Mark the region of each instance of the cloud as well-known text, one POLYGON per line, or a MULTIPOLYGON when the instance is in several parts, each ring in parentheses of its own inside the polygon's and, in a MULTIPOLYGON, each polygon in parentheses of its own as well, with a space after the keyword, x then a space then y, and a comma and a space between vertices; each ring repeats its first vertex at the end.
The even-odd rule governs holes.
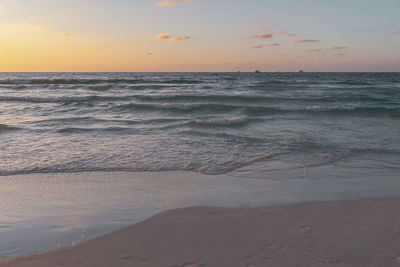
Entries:
POLYGON ((190 36, 177 36, 173 37, 170 41, 184 41, 190 39, 190 36))
POLYGON ((337 53, 339 54, 335 54, 338 56, 346 56, 346 53, 337 53))
POLYGON ((152 56, 154 54, 150 52, 151 53, 146 53, 147 56, 152 56))
POLYGON ((263 39, 269 39, 273 37, 273 34, 255 34, 251 36, 250 35, 250 39, 262 40, 263 39))
POLYGON ((45 25, 39 25, 35 28, 40 31, 45 31, 49 29, 49 27, 45 25))
POLYGON ((63 38, 67 38, 71 36, 72 34, 68 32, 66 33, 60 34, 60 37, 63 38))
POLYGON ((189 2, 189 0, 172 0, 168 1, 163 1, 156 3, 157 7, 171 7, 183 2, 189 2))
POLYGON ((202 22, 201 24, 200 22, 200 26, 206 26, 208 24, 206 22, 202 22))
POLYGON ((282 30, 277 32, 273 33, 276 35, 283 35, 287 33, 287 32, 282 30))
POLYGON ((338 50, 347 49, 349 48, 346 46, 335 46, 330 49, 334 50, 338 50))
POLYGON ((168 39, 172 37, 170 33, 159 33, 156 37, 155 35, 155 39, 158 40, 163 40, 168 39))
POLYGON ((391 33, 394 35, 399 35, 400 33, 400 31, 396 31, 396 32, 391 33))
POLYGON ((266 28, 262 28, 261 31, 262 32, 266 32, 270 30, 270 27, 264 27, 266 28))
POLYGON ((306 43, 315 42, 319 42, 319 40, 311 39, 304 39, 300 40, 295 40, 294 43, 306 43))
POLYGON ((291 34, 288 34, 289 37, 296 37, 298 35, 294 33, 291 34))
POLYGON ((172 34, 170 33, 159 33, 156 37, 155 35, 155 40, 167 40, 169 39, 171 41, 184 41, 191 38, 189 37, 191 36, 172 36, 172 34))
POLYGON ((274 43, 272 44, 268 44, 253 46, 252 48, 258 49, 260 48, 267 47, 271 47, 280 46, 280 44, 278 43, 274 43))
POLYGON ((311 50, 307 50, 304 52, 313 53, 318 52, 322 52, 322 50, 320 49, 315 49, 311 50))
POLYGON ((290 7, 288 8, 286 8, 285 11, 288 12, 293 9, 290 7))

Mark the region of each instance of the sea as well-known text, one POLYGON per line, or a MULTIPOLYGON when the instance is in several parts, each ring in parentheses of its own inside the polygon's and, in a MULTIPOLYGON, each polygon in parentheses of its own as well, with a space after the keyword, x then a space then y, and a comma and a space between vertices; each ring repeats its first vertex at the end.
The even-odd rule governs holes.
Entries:
POLYGON ((257 206, 307 201, 331 200, 367 197, 400 196, 400 73, 239 73, 0 73, 0 258, 42 251, 83 241, 140 220, 165 209, 194 205, 257 206))
POLYGON ((0 73, 0 175, 12 175, 26 173, 40 173, 98 171, 162 171, 181 170, 197 172, 204 174, 222 174, 246 167, 249 172, 254 171, 261 178, 273 178, 263 171, 276 168, 291 169, 333 164, 350 164, 355 168, 383 168, 389 172, 399 172, 400 163, 400 73, 0 73))

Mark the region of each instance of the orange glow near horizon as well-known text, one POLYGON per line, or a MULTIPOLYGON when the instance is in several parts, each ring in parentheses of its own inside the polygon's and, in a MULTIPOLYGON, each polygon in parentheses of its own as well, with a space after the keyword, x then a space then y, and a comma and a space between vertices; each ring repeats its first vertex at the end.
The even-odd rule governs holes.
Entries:
MULTIPOLYGON (((76 1, 66 3, 47 0, 39 0, 34 3, 24 0, 4 0, 0 6, 0 72, 10 72, 31 71, 35 72, 72 71, 251 71, 258 69, 265 71, 296 71, 301 68, 310 71, 400 71, 400 56, 397 48, 400 43, 400 35, 395 34, 400 26, 399 18, 391 17, 391 23, 382 24, 378 30, 358 29, 358 24, 348 31, 339 25, 329 24, 328 17, 324 24, 315 25, 315 19, 325 19, 323 16, 306 20, 303 15, 307 13, 306 4, 304 8, 281 6, 277 3, 248 5, 244 4, 227 8, 226 14, 212 13, 206 15, 206 11, 212 10, 210 5, 196 0, 168 1, 140 1, 123 5, 119 3, 95 3, 90 0, 76 1), (234 19, 243 10, 248 10, 252 16, 246 16, 234 19), (137 15, 132 20, 130 11, 137 15), (302 21, 297 18, 298 14, 302 15, 302 21), (266 13, 262 9, 272 9, 266 13)), ((331 8, 327 5, 318 7, 321 13, 331 8)), ((216 1, 214 7, 224 7, 223 2, 216 1)), ((334 23, 349 23, 350 17, 334 23)))

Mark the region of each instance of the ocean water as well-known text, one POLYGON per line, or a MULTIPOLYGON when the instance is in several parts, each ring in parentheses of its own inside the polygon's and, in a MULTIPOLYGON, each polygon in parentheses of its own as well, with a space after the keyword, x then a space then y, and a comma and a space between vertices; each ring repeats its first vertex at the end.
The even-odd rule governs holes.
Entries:
POLYGON ((297 170, 301 179, 304 168, 340 164, 356 172, 400 174, 400 73, 0 73, 0 175, 93 171, 168 171, 181 170, 197 172, 208 175, 235 172, 242 176, 264 179, 275 179, 277 170, 297 170))
POLYGON ((277 205, 300 202, 400 196, 400 73, 45 73, 0 73, 0 258, 40 252, 60 247, 73 245, 140 221, 159 212, 175 208, 200 205, 213 206, 244 207, 277 205))

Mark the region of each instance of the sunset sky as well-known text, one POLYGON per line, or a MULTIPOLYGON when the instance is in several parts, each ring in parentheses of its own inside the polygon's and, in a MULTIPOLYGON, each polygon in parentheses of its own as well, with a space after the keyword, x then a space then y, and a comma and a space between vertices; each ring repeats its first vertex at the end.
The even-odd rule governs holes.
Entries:
POLYGON ((295 71, 302 69, 309 71, 400 71, 400 0, 327 0, 323 1, 311 0, 282 0, 278 1, 266 0, 174 0, 168 1, 144 0, 0 0, 0 71, 238 71, 253 71, 257 69, 264 71, 295 71))

